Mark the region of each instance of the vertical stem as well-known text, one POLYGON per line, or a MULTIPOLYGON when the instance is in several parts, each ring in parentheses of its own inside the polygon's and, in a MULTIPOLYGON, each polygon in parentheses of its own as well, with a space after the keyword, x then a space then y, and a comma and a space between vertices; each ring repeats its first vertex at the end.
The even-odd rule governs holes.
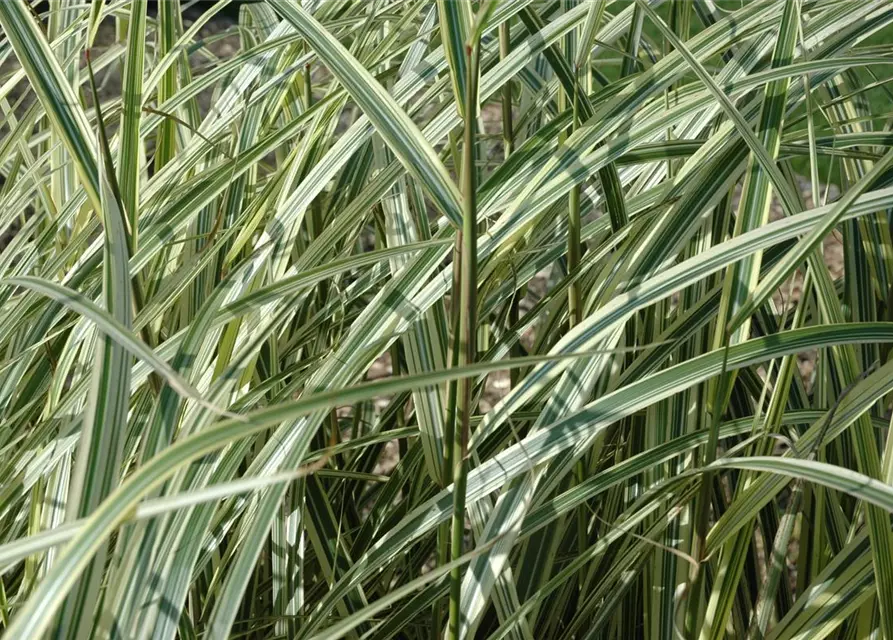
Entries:
MULTIPOLYGON (((701 478, 701 483, 695 505, 695 518, 694 522, 695 534, 693 554, 698 566, 691 571, 689 582, 689 599, 686 622, 686 638, 695 638, 699 637, 703 608, 702 596, 704 580, 703 563, 705 559, 706 539, 709 526, 709 517, 711 509, 711 493, 715 472, 705 472, 701 478)), ((731 338, 727 331, 723 331, 724 337, 724 348, 722 370, 716 385, 712 409, 711 427, 702 462, 704 468, 716 461, 719 427, 728 397, 732 376, 727 369, 729 349, 731 338)))
MULTIPOLYGON (((322 207, 319 198, 314 198, 310 205, 310 240, 314 240, 322 231, 322 207)), ((309 64, 304 65, 304 110, 306 111, 313 106, 313 78, 309 64)), ((319 288, 320 300, 321 304, 325 302, 325 294, 327 291, 326 283, 324 279, 320 284, 319 288)))
MULTIPOLYGON (((309 232, 311 242, 322 233, 323 221, 322 203, 319 198, 314 198, 310 205, 309 232)), ((309 63, 304 66, 303 88, 304 110, 309 110, 313 105, 312 80, 312 69, 309 63)), ((329 426, 328 447, 335 447, 340 441, 340 430, 339 421, 336 409, 332 409, 329 414, 329 426)), ((319 308, 324 308, 328 298, 328 286, 326 281, 322 280, 318 285, 317 292, 319 308)))
MULTIPOLYGON (((514 138, 512 104, 512 83, 510 81, 505 83, 502 89, 502 127, 504 147, 504 156, 507 160, 514 149, 514 138)), ((510 28, 507 20, 499 25, 499 52, 500 60, 504 60, 510 54, 510 28)))
MULTIPOLYGON (((177 41, 177 21, 180 8, 179 1, 174 2, 163 2, 158 5, 158 26, 156 30, 156 54, 159 58, 172 50, 177 41)), ((156 140, 156 151, 154 159, 154 170, 157 174, 175 155, 177 150, 176 129, 176 124, 173 120, 163 117, 157 129, 156 140)), ((169 67, 163 74, 157 90, 157 104, 162 104, 176 93, 178 89, 178 67, 183 61, 182 57, 178 56, 177 62, 169 67)))
MULTIPOLYGON (((453 274, 450 302, 450 327, 453 340, 450 352, 450 368, 458 366, 460 349, 459 340, 460 333, 459 314, 461 291, 461 259, 463 236, 461 228, 456 235, 453 254, 453 274)), ((454 478, 454 443, 456 431, 457 389, 458 381, 453 380, 447 384, 447 403, 444 424, 443 453, 443 464, 441 476, 442 487, 446 487, 454 478)), ((444 522, 438 528, 438 564, 442 566, 448 562, 450 557, 450 522, 444 522)), ((435 605, 437 610, 434 614, 436 622, 432 629, 432 640, 438 638, 441 627, 442 614, 441 603, 435 605)))
MULTIPOLYGON (((567 252, 568 274, 572 276, 579 267, 581 255, 580 247, 581 241, 580 198, 581 191, 579 184, 575 184, 570 191, 569 198, 568 237, 567 252)), ((582 321, 582 308, 580 288, 578 280, 572 280, 568 286, 569 327, 573 328, 582 321)), ((575 131, 578 125, 579 91, 576 72, 574 82, 572 131, 575 131)))
MULTIPOLYGON (((476 131, 478 64, 478 47, 476 41, 466 45, 466 98, 464 118, 463 163, 460 182, 463 199, 463 216, 460 277, 458 367, 473 363, 476 358, 477 298, 477 227, 476 204, 476 131)), ((471 415, 473 408, 473 378, 465 377, 458 384, 456 423, 453 436, 453 459, 454 505, 452 520, 451 557, 454 561, 462 556, 465 518, 466 457, 471 415)), ((462 568, 457 566, 450 573, 450 596, 449 639, 455 640, 459 638, 462 568)))
MULTIPOLYGON (((579 268, 581 257, 581 225, 580 204, 581 184, 574 184, 569 193, 567 252, 567 268, 569 276, 573 278, 575 273, 579 268)), ((581 293, 579 280, 571 280, 568 286, 568 310, 569 328, 572 329, 582 322, 583 316, 581 293)), ((587 533, 587 522, 588 510, 585 505, 581 505, 577 510, 577 543, 579 552, 583 553, 588 546, 587 533)), ((576 131, 579 123, 579 67, 574 67, 574 90, 572 98, 572 115, 571 132, 576 131)), ((584 458, 580 458, 575 464, 574 478, 577 484, 582 483, 585 477, 584 458)))
POLYGON ((312 93, 312 73, 311 66, 309 63, 305 65, 304 71, 303 86, 304 110, 309 110, 312 105, 313 100, 312 93))
MULTIPOLYGON (((504 150, 504 157, 506 161, 514 151, 514 138, 512 100, 512 83, 509 81, 504 84, 502 91, 502 127, 504 150)), ((510 29, 509 22, 505 21, 499 25, 498 31, 499 37, 499 50, 500 60, 506 59, 510 52, 510 29)), ((520 286, 511 299, 507 322, 509 328, 515 326, 519 319, 519 305, 522 292, 520 286)), ((510 387, 514 388, 517 384, 520 372, 516 367, 510 370, 510 387)), ((511 349, 511 357, 519 357, 523 356, 520 343, 514 343, 511 349)))
MULTIPOLYGON (((400 341, 395 341, 389 349, 391 362, 392 376, 397 377, 402 376, 400 341)), ((408 447, 406 438, 402 438, 398 439, 399 458, 402 462, 407 455, 408 447)), ((406 415, 402 408, 396 413, 396 428, 400 429, 406 426, 406 415)))
MULTIPOLYGON (((310 231, 311 241, 317 237, 322 231, 322 213, 319 198, 314 198, 310 205, 311 209, 310 214, 310 231)), ((303 94, 305 112, 313 106, 312 80, 312 70, 310 64, 306 64, 304 70, 303 94)), ((322 305, 326 292, 325 281, 321 281, 319 291, 322 305)))

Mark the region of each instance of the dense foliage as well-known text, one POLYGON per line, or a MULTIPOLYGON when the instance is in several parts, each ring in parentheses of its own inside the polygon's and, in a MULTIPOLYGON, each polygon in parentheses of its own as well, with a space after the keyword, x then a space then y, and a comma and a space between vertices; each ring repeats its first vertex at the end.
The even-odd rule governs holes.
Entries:
POLYGON ((886 0, 269 0, 234 7, 224 0, 183 17, 186 0, 0 0, 0 478, 0 629, 7 638, 479 638, 546 639, 893 638, 893 449, 889 405, 893 382, 893 132, 893 4, 886 0))

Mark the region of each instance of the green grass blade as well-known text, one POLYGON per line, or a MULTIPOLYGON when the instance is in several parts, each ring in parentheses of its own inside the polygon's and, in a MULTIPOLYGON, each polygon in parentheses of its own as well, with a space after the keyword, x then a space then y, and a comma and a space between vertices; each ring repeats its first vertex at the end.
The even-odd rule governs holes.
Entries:
POLYGON ((447 217, 457 225, 461 219, 461 197, 435 152, 416 126, 370 73, 317 21, 301 7, 283 0, 271 0, 272 6, 301 33, 361 107, 405 167, 425 188, 430 198, 447 217))

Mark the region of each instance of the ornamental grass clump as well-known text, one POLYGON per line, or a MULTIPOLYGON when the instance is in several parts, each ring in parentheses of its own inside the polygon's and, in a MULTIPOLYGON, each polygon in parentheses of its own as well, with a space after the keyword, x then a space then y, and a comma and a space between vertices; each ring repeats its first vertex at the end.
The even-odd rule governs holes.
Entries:
POLYGON ((183 0, 0 0, 0 631, 4 638, 232 638, 712 640, 893 638, 893 436, 890 432, 893 328, 893 6, 886 0, 276 0, 192 4, 183 0))

